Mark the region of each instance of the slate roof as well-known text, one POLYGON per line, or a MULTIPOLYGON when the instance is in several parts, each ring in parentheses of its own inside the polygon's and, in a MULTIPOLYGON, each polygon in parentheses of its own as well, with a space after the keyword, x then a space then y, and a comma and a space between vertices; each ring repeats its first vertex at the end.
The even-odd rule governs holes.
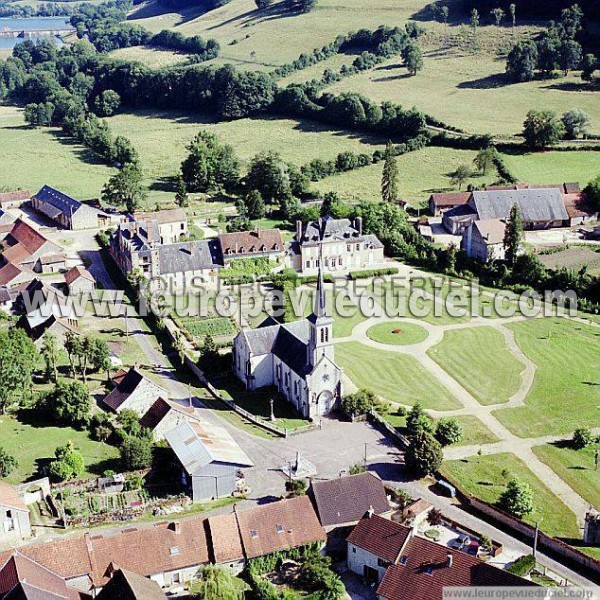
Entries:
POLYGON ((381 559, 394 563, 397 559, 403 547, 411 535, 411 529, 393 521, 376 515, 363 519, 359 522, 347 538, 348 542, 372 554, 381 559))
POLYGON ((160 274, 175 273, 190 271, 212 269, 219 266, 219 255, 215 240, 201 240, 165 245, 159 247, 160 274))
POLYGON ((471 206, 476 210, 480 220, 508 218, 512 207, 517 204, 520 208, 524 223, 558 221, 568 219, 561 192, 558 188, 536 188, 530 189, 486 191, 472 191, 471 206))
POLYGON ((462 219, 469 218, 478 216, 476 210, 466 203, 465 205, 460 205, 453 208, 444 213, 443 218, 445 220, 458 221, 462 219))
POLYGON ((38 200, 46 203, 47 207, 44 211, 49 217, 54 218, 61 214, 69 215, 73 214, 82 207, 82 203, 67 195, 55 189, 48 185, 45 185, 33 196, 38 200))
POLYGON ((160 242, 160 235, 158 225, 156 221, 149 220, 139 222, 135 221, 131 221, 119 224, 116 234, 117 238, 120 237, 128 243, 133 251, 140 251, 149 250, 152 245, 160 242))
POLYGON ((430 202, 433 202, 436 207, 439 208, 452 207, 466 204, 469 200, 471 196, 471 192, 456 192, 452 193, 433 193, 430 197, 430 202))
POLYGON ((485 241, 487 245, 494 245, 503 243, 506 227, 506 221, 499 219, 487 219, 485 220, 479 220, 474 222, 473 225, 478 231, 481 237, 485 241))
POLYGON ((95 279, 91 273, 86 269, 80 266, 75 266, 65 273, 64 278, 67 285, 71 285, 74 281, 82 277, 90 281, 95 283, 95 279))
POLYGON ((167 441, 188 474, 194 475, 212 463, 220 463, 226 465, 246 466, 251 467, 253 463, 225 428, 205 421, 201 423, 197 421, 185 421, 165 434, 167 441))
POLYGON ((321 523, 324 527, 360 521, 372 507, 377 515, 389 512, 390 508, 385 489, 381 480, 376 474, 369 472, 324 481, 313 482, 311 490, 321 523))
POLYGON ((96 598, 99 600, 165 600, 166 596, 157 582, 127 569, 120 569, 115 571, 110 580, 103 588, 96 598))
POLYGON ((415 536, 408 541, 399 564, 393 565, 388 568, 377 590, 377 596, 389 600, 441 600, 443 596, 443 587, 448 586, 535 586, 536 584, 493 566, 463 552, 445 547, 419 537, 415 536), (452 555, 452 565, 448 566, 448 555, 452 555))
POLYGON ((327 539, 325 532, 319 522, 310 500, 306 495, 295 498, 282 500, 235 513, 238 521, 239 529, 246 558, 250 559, 315 542, 323 542, 327 539))
POLYGON ((27 506, 14 487, 4 482, 0 481, 0 505, 5 507, 12 508, 23 511, 29 512, 27 506))
POLYGON ((258 229, 253 231, 247 231, 228 233, 223 233, 218 236, 221 251, 224 256, 233 255, 283 251, 284 245, 280 230, 276 229, 264 230, 258 229))
POLYGON ((339 240, 343 241, 361 239, 359 231, 353 225, 349 219, 334 219, 330 217, 325 217, 316 221, 312 221, 306 224, 303 228, 301 242, 304 243, 318 243, 322 241, 326 241, 339 240))

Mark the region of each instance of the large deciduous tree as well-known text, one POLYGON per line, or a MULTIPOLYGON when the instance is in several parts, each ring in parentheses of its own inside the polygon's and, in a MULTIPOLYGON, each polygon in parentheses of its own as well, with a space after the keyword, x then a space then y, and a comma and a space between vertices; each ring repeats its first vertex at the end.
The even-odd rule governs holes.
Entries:
POLYGON ((509 481, 504 492, 500 496, 498 504, 504 510, 515 517, 520 518, 533 512, 534 506, 533 502, 534 498, 533 492, 530 486, 526 483, 518 479, 513 479, 509 481))
POLYGON ((538 49, 534 41, 530 40, 524 40, 517 43, 508 54, 506 66, 506 71, 511 80, 515 82, 523 82, 533 80, 538 61, 538 49))
POLYGON ((566 137, 570 139, 575 139, 580 136, 586 134, 591 122, 590 115, 581 109, 575 108, 564 113, 561 119, 565 130, 566 137))
POLYGON ((541 150, 559 141, 564 136, 564 126, 557 118, 554 112, 550 110, 541 110, 533 109, 528 112, 524 123, 523 134, 527 147, 533 150, 541 150))
POLYGON ((0 414, 5 414, 11 403, 16 400, 16 394, 20 393, 22 397, 27 394, 31 386, 32 374, 35 368, 39 355, 37 350, 32 342, 22 329, 13 327, 12 328, 0 330, 0 414))
POLYGON ((133 212, 139 207, 146 197, 146 190, 143 184, 143 175, 141 169, 135 164, 128 163, 113 176, 109 180, 102 190, 102 198, 105 203, 121 206, 125 206, 129 212, 133 212))
POLYGON ((421 477, 432 474, 438 471, 441 466, 443 458, 443 452, 442 447, 438 441, 429 433, 424 432, 411 437, 409 446, 405 452, 404 458, 406 467, 410 473, 417 477, 421 477))

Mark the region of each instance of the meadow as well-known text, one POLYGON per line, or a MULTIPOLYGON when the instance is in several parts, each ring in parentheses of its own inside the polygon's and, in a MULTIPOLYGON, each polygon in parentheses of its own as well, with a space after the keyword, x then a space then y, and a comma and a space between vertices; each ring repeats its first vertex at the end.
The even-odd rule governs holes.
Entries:
POLYGON ((523 364, 515 358, 506 345, 503 335, 493 327, 475 327, 470 328, 446 331, 441 342, 428 351, 429 356, 433 359, 477 399, 482 404, 486 405, 506 402, 518 391, 521 380, 521 373, 524 368, 523 364))
POLYGON ((534 512, 524 517, 524 521, 533 525, 543 516, 543 531, 552 536, 571 538, 580 538, 575 514, 518 458, 509 452, 491 455, 474 457, 469 459, 445 461, 442 467, 442 473, 455 483, 465 492, 491 503, 497 502, 509 479, 515 477, 528 483, 534 492, 534 512))
POLYGON ((525 400, 526 406, 494 411, 494 415, 515 434, 521 437, 532 437, 555 434, 569 434, 580 426, 595 427, 600 425, 598 406, 600 402, 600 329, 561 318, 557 319, 546 318, 507 324, 514 331, 517 343, 522 350, 537 366, 533 385, 525 400))

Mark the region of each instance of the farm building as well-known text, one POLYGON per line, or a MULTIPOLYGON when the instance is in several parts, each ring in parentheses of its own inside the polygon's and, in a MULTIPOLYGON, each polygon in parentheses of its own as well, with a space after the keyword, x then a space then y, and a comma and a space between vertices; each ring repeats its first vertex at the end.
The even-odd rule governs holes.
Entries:
POLYGON ((429 213, 433 216, 438 216, 449 210, 453 209, 459 206, 467 204, 471 196, 471 192, 456 192, 452 193, 433 193, 428 200, 429 213))
POLYGON ((16 544, 21 541, 31 537, 30 512, 23 500, 12 486, 6 483, 0 482, 0 547, 5 547, 16 544))
POLYGON ((31 196, 31 192, 28 190, 15 190, 17 191, 4 192, 0 193, 0 208, 4 210, 14 208, 19 208, 21 205, 23 203, 30 200, 31 196))
POLYGON ((96 282, 92 274, 86 269, 79 266, 75 266, 65 273, 64 277, 69 291, 69 295, 77 295, 86 292, 90 292, 94 291, 96 282))
POLYGON ((182 467, 182 477, 189 488, 194 502, 202 501, 229 496, 237 490, 238 482, 238 471, 243 468, 254 466, 252 462, 225 428, 204 421, 182 421, 177 427, 165 433, 165 437, 182 467))
POLYGON ((462 238, 461 247, 469 257, 480 262, 484 263, 491 260, 502 260, 505 258, 504 237, 506 229, 506 221, 499 219, 486 219, 484 220, 474 221, 468 228, 462 238))
POLYGON ((197 419, 196 411, 192 407, 184 406, 173 401, 167 401, 162 398, 158 398, 141 418, 140 421, 141 426, 151 430, 156 441, 160 441, 164 439, 167 432, 177 427, 180 423, 189 419, 197 419))
POLYGON ((125 409, 129 409, 135 411, 140 417, 144 415, 157 399, 168 397, 168 392, 163 388, 146 377, 134 366, 123 376, 118 381, 113 389, 102 401, 105 406, 114 412, 118 413, 125 409))
POLYGON ((126 569, 111 570, 109 582, 102 589, 96 598, 99 600, 166 600, 167 597, 157 582, 126 569))

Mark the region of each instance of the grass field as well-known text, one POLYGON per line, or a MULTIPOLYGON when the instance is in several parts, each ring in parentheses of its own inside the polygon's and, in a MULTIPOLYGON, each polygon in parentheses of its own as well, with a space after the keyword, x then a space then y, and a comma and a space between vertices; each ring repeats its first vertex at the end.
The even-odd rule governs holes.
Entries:
POLYGON ((429 350, 428 354, 482 404, 486 405, 507 402, 518 389, 521 381, 520 375, 524 367, 512 354, 506 345, 504 338, 500 332, 490 327, 476 327, 464 329, 446 331, 441 342, 429 350))
POLYGON ((494 443, 500 440, 493 432, 492 433, 480 419, 472 415, 461 415, 452 418, 460 422, 463 428, 463 437, 459 443, 451 445, 452 447, 472 445, 480 445, 494 443))
POLYGON ((600 474, 595 469, 594 455, 595 447, 590 447, 580 450, 574 450, 563 444, 546 444, 541 446, 534 446, 533 451, 539 459, 545 463, 582 497, 597 509, 600 509, 600 474))
POLYGON ((185 54, 163 49, 144 46, 133 46, 135 47, 122 48, 111 52, 110 56, 117 59, 132 61, 140 61, 152 68, 159 68, 173 65, 184 62, 189 57, 185 54))
POLYGON ((497 502, 509 479, 515 477, 527 482, 532 488, 534 493, 534 512, 523 519, 533 525, 543 516, 542 530, 549 535, 570 538, 580 537, 575 514, 536 477, 520 459, 509 452, 472 458, 467 460, 445 461, 441 471, 464 491, 490 503, 497 502), (504 477, 503 471, 508 471, 508 477, 504 477))
POLYGON ((41 476, 39 468, 53 458, 55 448, 66 444, 70 439, 74 444, 75 448, 81 453, 84 459, 86 468, 85 476, 101 475, 105 470, 119 470, 118 460, 119 452, 117 448, 109 445, 91 440, 86 430, 81 431, 66 427, 59 427, 47 422, 39 422, 32 418, 32 414, 24 413, 24 417, 19 420, 13 416, 4 415, 0 417, 0 443, 5 450, 17 459, 19 466, 4 480, 10 483, 17 484, 41 476))
POLYGON ((367 335, 371 340, 385 344, 396 345, 410 345, 419 343, 425 341, 428 336, 427 330, 415 324, 398 321, 379 323, 371 327, 367 330, 367 335))
POLYGON ((80 199, 86 199, 99 197, 103 186, 115 171, 100 162, 94 154, 82 146, 59 136, 59 130, 55 128, 31 129, 24 122, 21 110, 10 106, 0 106, 0 146, 1 150, 0 169, 0 187, 11 189, 24 188, 35 192, 44 184, 49 184, 68 194, 80 199))
POLYGON ((600 329, 563 319, 551 319, 547 318, 508 324, 515 333, 517 343, 523 351, 537 366, 534 383, 525 401, 527 406, 508 409, 499 409, 493 413, 503 424, 520 437, 531 437, 554 434, 569 434, 579 426, 595 427, 600 425, 600 335, 600 329))
POLYGON ((424 407, 439 410, 449 410, 461 407, 460 403, 420 365, 413 356, 376 350, 356 342, 349 342, 336 345, 335 350, 336 361, 345 369, 345 373, 357 387, 370 389, 377 394, 388 400, 411 406, 420 401, 424 407))
MULTIPOLYGON (((397 161, 399 172, 398 185, 400 198, 424 205, 432 192, 457 191, 451 184, 449 174, 462 164, 471 165, 476 153, 472 151, 433 147, 429 147, 398 157, 397 161)), ((328 177, 311 185, 321 193, 335 191, 344 199, 355 202, 364 200, 377 201, 381 199, 381 188, 382 164, 376 164, 345 173, 328 177)), ((497 174, 491 172, 486 176, 475 176, 469 181, 478 187, 491 183, 497 178, 497 174)))

